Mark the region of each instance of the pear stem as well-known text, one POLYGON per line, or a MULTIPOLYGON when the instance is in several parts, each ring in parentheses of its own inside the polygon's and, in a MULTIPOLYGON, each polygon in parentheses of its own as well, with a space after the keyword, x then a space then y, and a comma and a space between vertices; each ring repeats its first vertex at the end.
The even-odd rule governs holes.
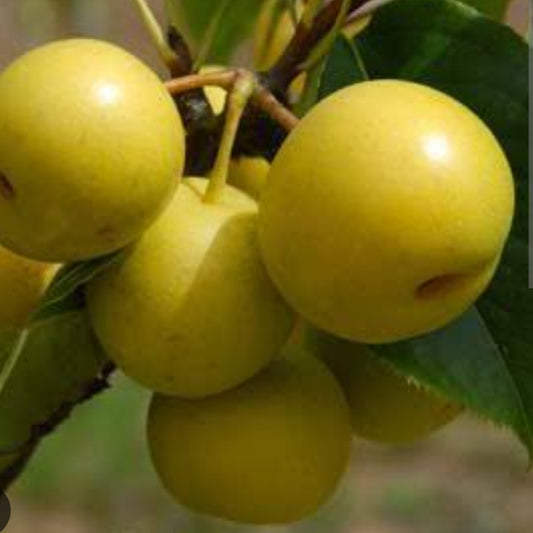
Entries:
POLYGON ((257 82, 254 76, 248 72, 239 72, 235 80, 235 82, 229 94, 223 132, 213 169, 209 174, 210 180, 204 198, 204 203, 216 203, 219 199, 226 184, 232 152, 241 118, 248 102, 253 94, 257 82))
MULTIPOLYGON (((208 86, 216 86, 224 89, 230 91, 239 77, 246 76, 253 76, 252 73, 244 69, 230 69, 226 70, 185 76, 166 81, 165 85, 170 94, 175 95, 185 93, 200 88, 208 86)), ((299 119, 286 107, 265 87, 256 80, 254 85, 253 92, 250 98, 251 103, 266 113, 287 131, 291 130, 298 124, 299 119)))
POLYGON ((133 0, 139 12, 143 24, 150 36, 162 60, 171 72, 180 72, 180 69, 175 67, 181 67, 182 61, 178 55, 173 50, 170 46, 160 24, 157 20, 153 12, 149 6, 146 0, 133 0))

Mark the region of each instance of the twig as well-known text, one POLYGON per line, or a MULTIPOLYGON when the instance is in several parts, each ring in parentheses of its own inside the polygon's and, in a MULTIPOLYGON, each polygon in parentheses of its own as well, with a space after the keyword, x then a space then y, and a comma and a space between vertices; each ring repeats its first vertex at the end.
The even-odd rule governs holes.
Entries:
MULTIPOLYGON (((291 82, 300 72, 301 66, 313 49, 334 26, 343 5, 343 0, 331 0, 318 14, 309 28, 303 22, 299 23, 293 36, 287 47, 276 63, 265 76, 265 82, 270 90, 276 94, 284 94, 291 82)), ((349 7, 349 12, 362 7, 368 0, 352 0, 349 7)))
POLYGON ((251 102, 267 114, 287 131, 292 130, 298 124, 299 119, 273 95, 268 89, 261 85, 258 85, 252 97, 251 102))
POLYGON ((171 72, 176 72, 182 69, 182 61, 181 59, 170 46, 162 29, 153 12, 146 1, 147 0, 133 0, 133 2, 136 6, 144 26, 149 34, 162 60, 171 72))

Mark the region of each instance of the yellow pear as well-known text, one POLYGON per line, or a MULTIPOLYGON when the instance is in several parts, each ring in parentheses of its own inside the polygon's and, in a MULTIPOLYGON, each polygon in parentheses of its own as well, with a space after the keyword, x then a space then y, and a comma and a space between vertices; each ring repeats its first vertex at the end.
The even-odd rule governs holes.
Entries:
POLYGON ((200 178, 189 178, 181 185, 167 210, 136 244, 127 251, 124 260, 113 265, 100 277, 90 283, 87 290, 88 309, 97 334, 108 355, 128 375, 149 388, 162 393, 198 397, 214 394, 230 388, 251 377, 278 355, 292 328, 293 316, 266 274, 256 240, 257 204, 243 193, 229 186, 225 187, 219 202, 205 204, 203 197, 208 181, 200 178))
POLYGON ((43 261, 63 262, 83 259, 113 251, 133 241, 154 221, 172 197, 181 175, 184 159, 184 133, 180 118, 165 87, 151 70, 129 53, 113 45, 95 40, 78 39, 54 42, 31 51, 15 61, 0 74, 0 242, 17 253, 43 261))
POLYGON ((511 226, 514 206, 514 187, 510 167, 498 142, 483 122, 466 107, 444 94, 425 86, 403 81, 385 80, 360 83, 341 90, 317 104, 292 132, 275 157, 262 195, 259 222, 259 240, 267 269, 288 303, 308 321, 328 332, 347 339, 370 343, 392 342, 440 328, 466 310, 484 290, 495 272, 511 226))
POLYGON ((0 246, 0 330, 19 328, 25 325, 30 315, 36 308, 51 280, 59 266, 35 261, 16 255, 0 246))
POLYGON ((383 443, 396 444, 409 442, 426 437, 456 418, 461 413, 462 408, 421 387, 413 381, 409 381, 394 371, 378 358, 371 347, 336 338, 309 327, 305 334, 307 338, 307 346, 312 352, 324 361, 337 378, 344 392, 350 407, 353 431, 358 437, 383 443))
POLYGON ((195 511, 235 521, 255 524, 286 523, 301 519, 315 512, 330 497, 347 466, 351 445, 351 432, 348 409, 340 389, 333 377, 322 363, 309 356, 304 358, 279 359, 257 376, 239 387, 222 394, 199 400, 189 400, 155 395, 149 411, 148 424, 148 441, 154 466, 167 490, 180 502, 195 511))
POLYGON ((228 183, 244 192, 259 202, 262 191, 265 185, 270 168, 270 164, 264 159, 260 157, 241 156, 232 159, 229 166, 228 183))

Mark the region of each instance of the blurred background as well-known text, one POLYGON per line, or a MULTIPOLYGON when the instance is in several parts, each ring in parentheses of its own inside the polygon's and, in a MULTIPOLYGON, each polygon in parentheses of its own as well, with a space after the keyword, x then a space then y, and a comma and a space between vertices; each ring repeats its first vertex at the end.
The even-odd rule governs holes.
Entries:
MULTIPOLYGON (((144 437, 144 425, 148 398, 146 393, 124 378, 115 376, 114 386, 91 402, 76 409, 75 414, 44 442, 25 473, 9 491, 13 518, 5 531, 12 533, 244 533, 255 531, 270 533, 531 533, 533 529, 533 476, 526 472, 528 458, 520 445, 504 431, 465 416, 424 442, 395 449, 356 441, 351 471, 333 500, 314 519, 289 528, 258 528, 238 527, 193 516, 175 505, 161 488, 149 463, 144 437)), ((71 36, 86 36, 107 39, 123 46, 141 57, 160 73, 164 72, 129 0, 0 0, 0 69, 17 56, 35 46, 53 39, 71 36)), ((528 0, 518 0, 512 4, 508 16, 509 23, 522 30, 528 26, 528 0)), ((151 6, 163 18, 163 0, 151 0, 151 6)), ((245 46, 239 53, 239 63, 246 63, 250 54, 245 46)))

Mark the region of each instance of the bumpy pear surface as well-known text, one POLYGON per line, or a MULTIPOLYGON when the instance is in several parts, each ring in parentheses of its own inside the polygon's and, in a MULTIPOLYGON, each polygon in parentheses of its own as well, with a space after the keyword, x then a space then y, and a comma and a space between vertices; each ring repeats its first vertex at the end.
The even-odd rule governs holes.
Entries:
POLYGON ((257 204, 243 193, 229 186, 225 187, 221 200, 213 204, 202 201, 208 180, 197 178, 184 180, 167 210, 160 218, 129 251, 123 261, 116 264, 89 285, 87 293, 89 310, 96 332, 109 355, 125 373, 155 391, 192 397, 214 394, 234 386, 251 377, 279 353, 291 331, 293 316, 268 277, 261 260, 256 238, 257 204))
POLYGON ((342 338, 371 343, 387 342, 414 336, 439 328, 467 309, 486 287, 497 266, 510 227, 514 206, 514 190, 511 172, 503 151, 487 127, 467 108, 447 96, 428 87, 401 81, 371 81, 348 87, 328 97, 309 112, 290 135, 275 158, 262 195, 259 222, 260 246, 270 274, 289 303, 311 323, 342 338))
POLYGON ((18 256, 0 246, 0 330, 23 327, 31 313, 36 308, 48 285, 59 266, 39 262, 18 256))
POLYGON ((186 400, 156 395, 150 409, 148 423, 148 440, 153 463, 164 485, 177 500, 195 511, 239 522, 259 524, 292 522, 312 514, 332 493, 346 468, 350 451, 351 432, 348 409, 340 389, 331 374, 322 363, 309 356, 305 358, 278 360, 257 376, 243 385, 225 393, 201 400, 186 400))
POLYGON ((337 378, 345 393, 351 412, 351 420, 354 433, 361 438, 382 443, 397 444, 411 442, 428 436, 457 417, 462 410, 458 405, 451 403, 407 380, 385 365, 371 349, 367 346, 336 338, 308 327, 306 333, 308 348, 325 362, 337 378))
POLYGON ((162 83, 144 64, 122 49, 100 41, 79 39, 55 42, 32 51, 12 63, 0 76, 0 242, 17 253, 44 261, 61 262, 82 259, 112 251, 132 241, 154 221, 170 199, 181 175, 184 158, 184 134, 180 118, 162 83))

